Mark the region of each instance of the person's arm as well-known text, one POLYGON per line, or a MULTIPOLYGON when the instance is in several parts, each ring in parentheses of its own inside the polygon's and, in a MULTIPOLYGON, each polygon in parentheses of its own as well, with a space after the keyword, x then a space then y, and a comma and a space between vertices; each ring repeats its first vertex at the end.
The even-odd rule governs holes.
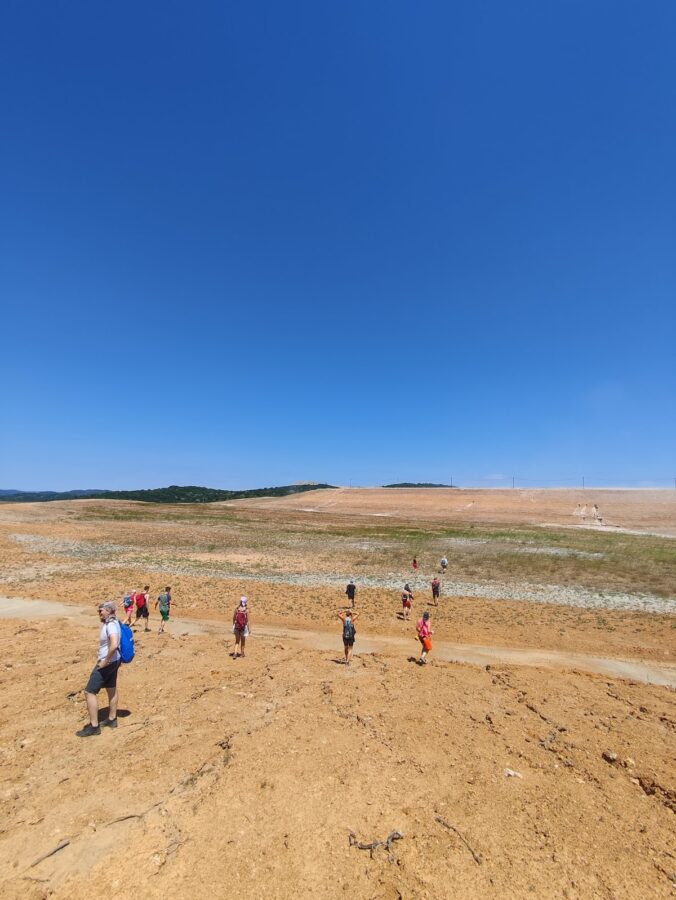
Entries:
POLYGON ((114 629, 112 634, 108 631, 109 623, 106 623, 106 629, 108 636, 108 652, 105 658, 99 662, 98 667, 102 668, 110 664, 113 660, 113 658, 119 647, 120 641, 120 634, 118 630, 114 629))
POLYGON ((232 623, 233 625, 236 623, 237 607, 233 613, 232 623))
POLYGON ((155 603, 154 606, 155 609, 159 608, 158 607, 159 602, 159 598, 158 598, 155 603))
POLYGON ((345 619, 345 613, 343 612, 338 612, 337 615, 340 620, 344 623, 345 619))
POLYGON ((351 617, 353 622, 356 622, 359 616, 359 614, 358 612, 354 612, 351 617))

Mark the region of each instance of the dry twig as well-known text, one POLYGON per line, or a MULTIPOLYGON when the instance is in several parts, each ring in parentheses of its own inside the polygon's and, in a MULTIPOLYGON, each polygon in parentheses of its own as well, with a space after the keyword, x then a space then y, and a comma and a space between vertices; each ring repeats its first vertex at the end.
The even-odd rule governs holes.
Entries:
POLYGON ((457 827, 447 822, 441 817, 437 815, 435 818, 437 822, 449 830, 452 831, 460 838, 471 853, 477 865, 481 865, 483 861, 480 855, 475 852, 475 851, 464 836, 457 827))
POLYGON ((66 847, 70 844, 70 839, 64 839, 54 848, 48 852, 44 854, 34 861, 28 868, 29 869, 33 868, 43 861, 54 855, 58 852, 66 847))

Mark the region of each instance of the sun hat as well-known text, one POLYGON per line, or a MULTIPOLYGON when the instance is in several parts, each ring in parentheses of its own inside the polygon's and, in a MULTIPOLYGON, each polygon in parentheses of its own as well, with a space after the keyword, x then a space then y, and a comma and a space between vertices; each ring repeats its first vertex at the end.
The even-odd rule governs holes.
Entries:
POLYGON ((248 602, 247 597, 241 597, 240 601, 240 605, 244 606, 248 606, 247 605, 248 602))

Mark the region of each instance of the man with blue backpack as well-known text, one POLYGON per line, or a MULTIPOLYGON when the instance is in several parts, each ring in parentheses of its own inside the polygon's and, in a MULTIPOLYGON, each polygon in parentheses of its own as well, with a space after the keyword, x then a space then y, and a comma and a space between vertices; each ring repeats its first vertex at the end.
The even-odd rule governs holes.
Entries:
POLYGON ((85 697, 90 721, 84 728, 77 732, 78 737, 86 737, 101 734, 101 727, 117 728, 117 714, 118 702, 117 679, 118 670, 122 662, 130 662, 134 656, 133 636, 130 627, 125 624, 120 624, 116 617, 116 605, 114 601, 108 601, 99 605, 98 610, 101 626, 98 659, 85 689, 85 697), (108 717, 100 726, 98 719, 98 694, 103 687, 107 691, 109 704, 108 717))

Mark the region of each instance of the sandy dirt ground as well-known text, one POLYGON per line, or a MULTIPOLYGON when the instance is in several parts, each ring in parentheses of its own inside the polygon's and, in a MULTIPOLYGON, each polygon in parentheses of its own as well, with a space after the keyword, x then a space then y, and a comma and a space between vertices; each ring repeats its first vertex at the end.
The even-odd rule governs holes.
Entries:
POLYGON ((516 490, 462 489, 430 489, 338 488, 279 498, 266 498, 235 501, 232 505, 251 508, 301 510, 324 514, 352 516, 359 515, 400 518, 411 520, 442 520, 446 521, 541 524, 633 529, 676 536, 676 490, 542 489, 516 490), (596 503, 604 525, 599 526, 592 516, 592 508, 596 503), (579 514, 586 506, 587 514, 584 518, 579 514))
MULTIPOLYGON (((369 541, 368 565, 383 578, 409 559, 408 537, 357 533, 363 519, 387 512, 381 502, 319 515, 301 510, 329 501, 319 492, 305 497, 186 510, 93 502, 0 506, 0 593, 18 598, 15 617, 1 618, 0 703, 0 896, 9 898, 172 897, 513 897, 624 898, 673 897, 676 887, 675 693, 671 688, 558 665, 471 664, 447 661, 433 651, 427 667, 415 665, 418 648, 411 623, 400 620, 396 590, 359 586, 357 655, 351 668, 344 667, 336 609, 346 600, 332 574, 356 571, 369 541), (177 606, 167 634, 137 633, 137 658, 120 673, 120 727, 84 741, 74 734, 84 722, 83 687, 95 660, 99 632, 92 611, 93 603, 149 582, 152 595, 171 582, 177 606), (240 592, 251 597, 252 631, 245 659, 233 660, 227 624, 240 592), (22 598, 64 602, 63 609, 22 610, 22 598), (404 836, 371 850, 359 846, 385 840, 395 831, 404 836)), ((414 617, 429 605, 437 643, 585 654, 673 669, 676 658, 676 617, 672 614, 457 596, 445 591, 436 609, 421 592, 434 571, 426 560, 414 617)), ((591 554, 553 559, 558 568, 537 569, 541 555, 521 557, 514 577, 581 579, 589 588, 614 577, 613 541, 637 558, 617 585, 627 592, 632 571, 640 591, 660 587, 667 603, 671 570, 669 540, 607 538, 590 529, 589 544, 571 544, 571 552, 591 554), (610 553, 608 566, 594 554, 610 553)), ((639 492, 617 502, 617 527, 653 534, 674 534, 674 508, 639 492)), ((543 507, 531 519, 499 502, 470 523, 588 529, 570 518, 579 500, 568 492, 568 523, 543 507)), ((469 565, 484 580, 512 546, 500 544, 500 554, 468 547, 469 565)), ((427 522, 428 491, 408 498, 412 521, 427 522)), ((438 550, 437 519, 431 515, 429 557, 438 550)), ((603 515, 616 515, 609 501, 598 500, 603 515)))

